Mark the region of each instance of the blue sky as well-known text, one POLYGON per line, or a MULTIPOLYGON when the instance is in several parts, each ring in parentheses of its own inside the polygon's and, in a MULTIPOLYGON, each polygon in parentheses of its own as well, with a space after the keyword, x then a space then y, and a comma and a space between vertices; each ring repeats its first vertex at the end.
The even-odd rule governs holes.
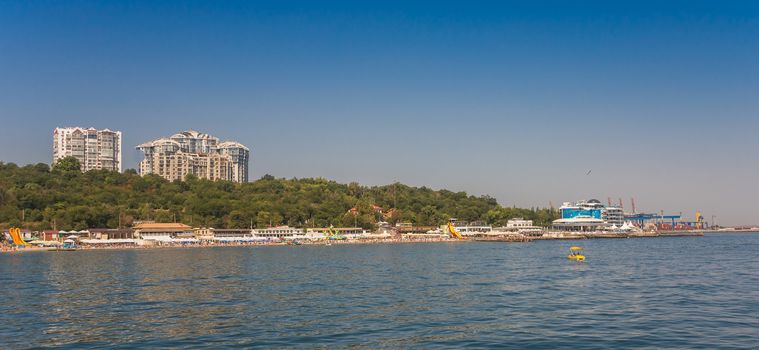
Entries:
POLYGON ((191 128, 242 142, 253 150, 253 179, 268 173, 280 177, 320 176, 372 185, 399 182, 496 196, 503 205, 528 207, 586 198, 636 198, 640 210, 675 212, 692 218, 697 209, 725 224, 759 223, 759 137, 759 3, 750 1, 666 1, 495 1, 437 2, 217 1, 148 2, 0 1, 0 161, 22 163, 50 162, 52 129, 59 125, 120 129, 124 134, 124 166, 135 167, 141 156, 134 148, 138 143, 191 128))

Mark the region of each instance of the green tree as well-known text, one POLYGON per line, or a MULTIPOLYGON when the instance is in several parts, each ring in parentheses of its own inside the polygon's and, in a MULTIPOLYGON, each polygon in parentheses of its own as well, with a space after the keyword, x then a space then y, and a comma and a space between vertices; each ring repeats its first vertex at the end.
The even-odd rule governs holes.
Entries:
POLYGON ((137 220, 178 221, 192 226, 235 227, 249 227, 252 221, 258 227, 285 224, 292 226, 322 227, 331 225, 370 228, 378 221, 408 221, 418 225, 433 226, 444 224, 451 216, 463 221, 486 221, 494 225, 503 225, 509 218, 522 217, 543 224, 549 222, 557 213, 548 209, 535 209, 503 208, 490 196, 471 196, 467 193, 408 186, 399 183, 383 186, 363 186, 357 183, 343 184, 322 178, 283 179, 268 175, 249 183, 234 183, 227 181, 210 181, 189 176, 183 181, 169 181, 155 175, 140 176, 134 171, 119 172, 96 170, 81 174, 77 160, 66 158, 56 163, 51 171, 46 164, 21 166, 0 162, 0 226, 19 225, 23 215, 23 224, 30 228, 82 229, 87 228, 128 226, 137 220), (358 212, 349 212, 354 206, 358 212))
POLYGON ((68 156, 58 160, 53 167, 53 170, 64 172, 68 172, 81 171, 81 165, 78 159, 72 156, 68 156))

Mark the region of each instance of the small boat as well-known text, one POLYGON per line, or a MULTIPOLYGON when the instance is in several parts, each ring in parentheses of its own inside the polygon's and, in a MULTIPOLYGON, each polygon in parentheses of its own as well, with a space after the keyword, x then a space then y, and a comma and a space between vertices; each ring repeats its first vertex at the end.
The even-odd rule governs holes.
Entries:
POLYGON ((577 246, 574 246, 570 247, 570 253, 567 257, 568 259, 578 261, 585 261, 585 257, 582 253, 581 255, 582 248, 577 246))

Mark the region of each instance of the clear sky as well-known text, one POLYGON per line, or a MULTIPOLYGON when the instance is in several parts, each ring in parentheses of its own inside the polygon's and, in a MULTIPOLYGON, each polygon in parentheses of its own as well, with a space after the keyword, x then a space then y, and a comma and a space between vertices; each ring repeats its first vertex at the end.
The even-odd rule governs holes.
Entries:
POLYGON ((750 1, 377 1, 144 1, 0 1, 0 161, 22 163, 51 162, 52 129, 60 125, 117 129, 124 133, 124 167, 135 168, 141 156, 133 147, 139 143, 190 128, 244 143, 252 149, 252 179, 268 173, 280 177, 322 177, 371 185, 399 182, 495 196, 502 205, 528 207, 588 198, 624 198, 626 208, 634 196, 641 211, 679 213, 691 218, 698 209, 721 224, 759 224, 759 1, 750 1))

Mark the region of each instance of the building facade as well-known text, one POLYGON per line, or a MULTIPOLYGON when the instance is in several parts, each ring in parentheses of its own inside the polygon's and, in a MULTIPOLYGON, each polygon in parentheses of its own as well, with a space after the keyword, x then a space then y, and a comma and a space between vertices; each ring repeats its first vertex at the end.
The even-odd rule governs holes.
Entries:
POLYGON ((614 206, 606 206, 596 199, 586 200, 573 203, 569 202, 564 203, 559 209, 561 218, 553 222, 553 227, 572 231, 587 231, 600 230, 613 225, 620 226, 624 224, 624 214, 622 208, 614 206))
POLYGON ((601 217, 604 221, 614 225, 619 226, 623 225, 625 221, 625 216, 622 208, 614 206, 606 206, 602 212, 602 217, 601 217))
POLYGON ((512 218, 514 219, 509 219, 507 222, 506 228, 513 229, 526 228, 530 228, 534 227, 533 222, 533 220, 526 220, 522 218, 512 218))
POLYGON ((601 219, 604 208, 603 204, 600 201, 593 199, 586 201, 579 201, 575 203, 565 202, 559 209, 562 219, 570 219, 580 217, 589 217, 597 219, 601 219))
POLYGON ((248 182, 250 153, 249 149, 240 143, 232 141, 219 142, 218 138, 192 130, 188 130, 169 137, 155 140, 137 146, 144 154, 144 158, 139 165, 139 171, 141 175, 156 174, 169 180, 183 180, 186 176, 191 174, 200 178, 212 180, 225 180, 237 182, 248 182))
POLYGON ((179 238, 194 238, 194 231, 190 226, 179 223, 159 223, 147 222, 138 224, 133 227, 134 231, 134 237, 145 240, 170 241, 179 238))
POLYGON ((231 176, 234 182, 248 182, 249 178, 248 172, 250 152, 247 147, 237 142, 231 141, 227 141, 219 144, 217 147, 219 154, 228 155, 230 159, 232 167, 231 168, 232 172, 231 176))
POLYGON ((108 129, 100 130, 93 128, 67 127, 69 128, 55 128, 53 134, 53 164, 65 157, 71 156, 75 158, 80 162, 82 171, 101 169, 121 172, 122 168, 122 136, 120 131, 112 131, 108 129))

